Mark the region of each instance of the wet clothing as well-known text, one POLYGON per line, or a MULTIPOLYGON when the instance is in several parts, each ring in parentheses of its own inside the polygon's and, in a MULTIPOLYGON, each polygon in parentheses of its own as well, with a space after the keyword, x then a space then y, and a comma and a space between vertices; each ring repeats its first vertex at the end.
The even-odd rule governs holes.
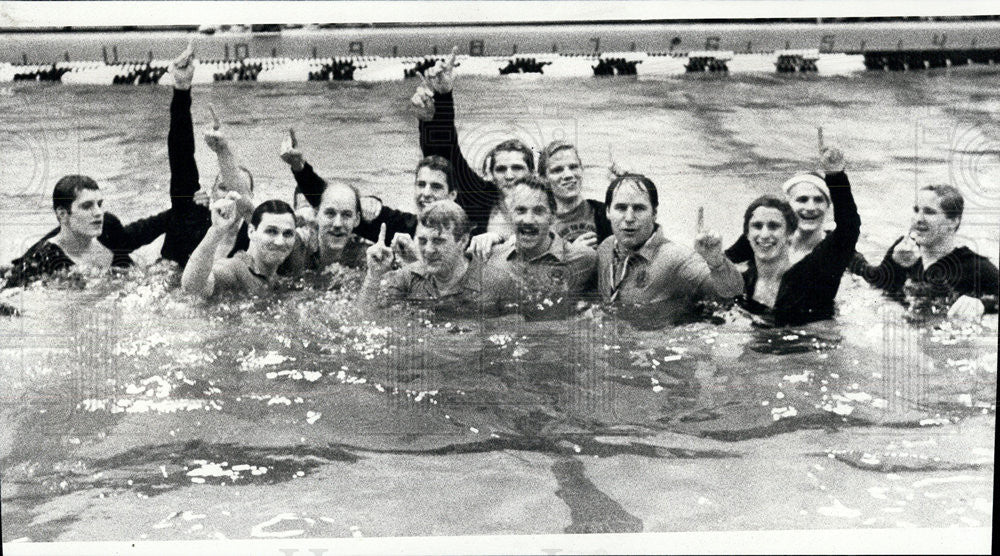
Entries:
POLYGON ((595 250, 584 247, 575 247, 550 231, 551 243, 546 252, 527 260, 520 259, 514 239, 496 247, 483 269, 483 305, 497 312, 517 311, 528 316, 564 314, 575 307, 575 303, 588 286, 592 287, 596 273, 597 256, 595 250))
MULTIPOLYGON (((415 214, 392 209, 383 205, 378 216, 370 221, 366 221, 362 218, 360 223, 353 231, 354 235, 372 242, 377 241, 382 223, 386 224, 387 228, 386 241, 390 242, 396 233, 402 233, 413 236, 418 221, 415 214)), ((301 171, 292 170, 297 185, 296 192, 302 195, 314 209, 318 209, 327 185, 326 181, 318 175, 307 161, 301 171)))
POLYGON ((742 306, 752 313, 760 315, 770 324, 777 326, 796 326, 833 317, 835 312, 834 300, 838 291, 841 279, 853 256, 860 231, 861 222, 847 176, 844 172, 828 173, 825 179, 831 193, 831 201, 836 229, 831 232, 808 254, 787 269, 782 277, 775 300, 773 308, 769 308, 753 299, 758 276, 754 258, 748 260, 748 269, 743 273, 745 293, 740 302, 742 306))
POLYGON ((677 321, 694 312, 696 302, 704 299, 733 298, 742 293, 742 283, 736 269, 728 265, 714 271, 730 274, 728 287, 718 290, 714 283, 713 272, 703 258, 692 250, 667 239, 658 224, 649 239, 637 250, 630 251, 622 247, 613 235, 598 246, 598 289, 604 301, 642 314, 643 318, 654 318, 663 322, 677 321))
POLYGON ((456 201, 466 212, 469 218, 473 236, 484 233, 487 229, 491 211, 503 198, 502 193, 494 183, 481 177, 468 163, 462 152, 458 142, 458 133, 455 124, 455 114, 453 94, 449 93, 434 93, 435 111, 432 120, 419 122, 420 147, 424 156, 438 155, 449 161, 453 166, 452 188, 457 192, 456 201))
MULTIPOLYGON (((320 271, 325 268, 322 263, 319 249, 312 249, 299 239, 281 268, 287 269, 287 274, 297 274, 305 270, 320 271)), ((367 248, 372 245, 371 241, 352 235, 344 246, 336 263, 346 267, 364 269, 367 261, 367 248)))
MULTIPOLYGON (((435 110, 433 118, 428 121, 421 120, 419 124, 421 150, 424 156, 438 155, 448 160, 453 166, 454 188, 458 193, 456 201, 468 214, 473 230, 471 235, 475 236, 487 231, 492 209, 503 200, 503 194, 494 183, 482 177, 470 167, 460 148, 456 125, 453 93, 436 93, 434 94, 435 110)), ((599 242, 613 234, 602 202, 586 199, 593 221, 592 225, 578 220, 575 214, 557 217, 557 221, 567 223, 559 227, 558 233, 571 241, 586 231, 596 231, 599 242)))
POLYGON ((957 298, 964 295, 981 299, 987 313, 998 313, 998 269, 989 259, 977 254, 965 246, 956 248, 925 269, 921 258, 909 268, 904 268, 893 260, 892 255, 895 248, 905 237, 900 237, 891 246, 878 266, 869 265, 860 254, 856 254, 851 266, 852 272, 860 275, 870 284, 885 291, 887 295, 916 309, 924 306, 935 307, 946 311, 957 298))
MULTIPOLYGON (((195 139, 191 114, 191 91, 174 89, 170 110, 170 128, 168 134, 168 155, 170 170, 170 191, 171 209, 161 253, 163 258, 185 266, 191 254, 204 237, 211 224, 210 208, 194 203, 193 196, 199 189, 199 175, 195 160, 195 139)), ((239 251, 245 251, 249 247, 248 224, 244 221, 239 230, 233 247, 229 254, 230 258, 239 251)))
POLYGON ((604 203, 595 200, 585 199, 586 200, 570 212, 557 214, 552 228, 564 239, 571 242, 583 234, 589 232, 596 232, 598 243, 613 234, 610 223, 607 217, 604 203))
MULTIPOLYGON (((8 278, 7 287, 13 287, 24 286, 36 280, 42 279, 49 275, 72 268, 76 263, 57 245, 47 240, 42 240, 34 245, 20 258, 15 260, 8 278)), ((123 269, 132 266, 133 262, 127 254, 119 252, 113 254, 111 269, 123 269)))
POLYGON ((252 271, 250 255, 245 251, 241 251, 228 258, 217 261, 213 266, 212 273, 214 281, 214 294, 229 293, 243 293, 256 294, 273 288, 276 282, 276 277, 269 278, 252 271))
MULTIPOLYGON (((135 250, 156 240, 166 230, 170 216, 168 210, 152 216, 141 219, 124 226, 114 214, 105 213, 102 233, 96 240, 113 252, 112 268, 126 268, 134 264, 129 255, 135 250)), ((26 284, 44 276, 73 266, 73 261, 57 246, 48 241, 59 233, 58 227, 49 232, 27 250, 23 256, 12 261, 12 266, 6 287, 13 287, 26 284)))
POLYGON ((442 292, 441 287, 436 278, 428 273, 421 261, 408 264, 397 270, 391 271, 383 276, 380 283, 380 301, 390 302, 397 301, 405 301, 437 309, 443 309, 477 316, 480 312, 480 297, 482 289, 483 264, 476 259, 469 261, 467 270, 457 285, 447 292, 442 292))

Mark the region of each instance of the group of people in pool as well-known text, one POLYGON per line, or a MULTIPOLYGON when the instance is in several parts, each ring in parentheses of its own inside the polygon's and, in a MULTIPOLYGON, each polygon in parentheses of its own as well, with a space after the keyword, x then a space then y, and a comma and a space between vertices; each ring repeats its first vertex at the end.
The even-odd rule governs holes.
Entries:
POLYGON ((14 262, 6 277, 7 286, 19 286, 64 269, 101 272, 133 265, 129 253, 165 234, 161 256, 181 265, 183 290, 207 299, 223 292, 257 294, 274 286, 280 278, 340 265, 365 271, 358 300, 364 307, 406 302, 444 306, 481 314, 520 313, 530 319, 579 311, 587 300, 599 300, 622 315, 671 324, 693 316, 700 302, 735 300, 762 322, 779 327, 832 318, 841 278, 849 269, 903 303, 928 303, 955 318, 974 320, 997 310, 998 272, 993 262, 955 243, 963 212, 963 195, 950 185, 922 187, 917 193, 911 229, 891 246, 879 266, 871 265, 855 251, 861 224, 841 152, 820 142, 820 171, 795 175, 782 185, 783 195, 764 195, 754 200, 745 211, 741 237, 725 251, 719 234, 703 228, 701 211, 693 247, 670 240, 657 224, 660 191, 646 175, 616 171, 602 202, 582 197, 582 163, 574 145, 558 140, 542 148, 536 168, 534 151, 514 138, 491 149, 479 174, 469 165, 459 145, 453 96, 455 56, 427 70, 411 101, 418 118, 422 159, 417 163, 413 189, 415 214, 389 207, 376 197, 363 197, 352 184, 320 178, 306 160, 291 129, 279 156, 289 165, 297 185, 293 203, 271 199, 255 205, 253 175, 240 162, 216 120, 203 139, 218 158, 219 173, 209 188, 202 188, 194 156, 195 138, 191 114, 191 84, 196 64, 191 46, 171 66, 174 84, 168 139, 171 208, 125 226, 105 208, 98 184, 87 176, 69 175, 55 183, 53 206, 59 225, 14 262), (826 232, 824 221, 832 210, 835 229, 826 232))

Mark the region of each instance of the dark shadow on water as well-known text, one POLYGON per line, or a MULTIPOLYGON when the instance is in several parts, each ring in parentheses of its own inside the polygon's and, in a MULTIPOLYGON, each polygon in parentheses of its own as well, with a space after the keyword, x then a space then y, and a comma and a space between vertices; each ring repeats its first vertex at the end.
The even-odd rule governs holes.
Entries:
POLYGON ((576 458, 561 458, 553 463, 551 470, 559 485, 556 494, 570 509, 571 523, 564 531, 571 534, 596 533, 628 533, 641 532, 644 528, 641 520, 625 511, 620 504, 598 489, 585 474, 583 464, 576 458))

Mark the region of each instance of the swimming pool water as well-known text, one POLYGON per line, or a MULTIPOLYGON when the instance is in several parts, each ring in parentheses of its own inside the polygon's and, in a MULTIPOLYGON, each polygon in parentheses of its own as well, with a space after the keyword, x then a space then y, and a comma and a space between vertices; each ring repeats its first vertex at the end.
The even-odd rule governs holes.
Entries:
MULTIPOLYGON (((379 314, 351 306, 357 276, 347 272, 309 278, 276 297, 201 305, 179 294, 171 270, 156 266, 126 279, 96 280, 85 293, 72 285, 4 294, 24 315, 0 318, 2 410, 0 480, 3 502, 3 540, 90 540, 656 531, 985 525, 991 522, 996 390, 996 315, 977 327, 954 327, 938 321, 915 322, 852 276, 842 281, 838 321, 779 331, 756 330, 736 311, 667 331, 638 331, 604 314, 528 324, 517 319, 455 320, 414 311, 379 314)), ((456 94, 462 146, 473 161, 511 133, 536 146, 560 137, 579 144, 588 196, 602 197, 610 151, 618 165, 648 174, 661 188, 660 222, 669 238, 691 243, 697 206, 704 205, 707 224, 734 240, 745 204, 815 161, 817 124, 845 153, 863 223, 859 250, 875 261, 906 226, 915 185, 950 181, 967 195, 962 240, 995 261, 998 252, 995 70, 822 79, 789 77, 689 78, 650 83, 621 79, 542 81, 528 79, 461 81, 456 94)), ((54 224, 48 199, 53 182, 65 173, 88 173, 103 186, 108 209, 127 221, 165 208, 168 177, 165 144, 170 90, 153 87, 77 87, 24 84, 0 99, 5 159, 0 175, 4 230, 0 237, 0 263, 5 264, 54 224)), ((232 84, 194 88, 196 129, 208 123, 207 103, 213 103, 256 178, 260 198, 288 198, 294 180, 276 153, 289 126, 321 176, 348 179, 395 206, 411 210, 411 171, 418 157, 415 120, 405 111, 414 84, 309 84, 279 86, 232 84)), ((214 162, 200 143, 197 155, 204 182, 214 175, 214 162)), ((158 244, 140 251, 145 262, 156 259, 158 244)))

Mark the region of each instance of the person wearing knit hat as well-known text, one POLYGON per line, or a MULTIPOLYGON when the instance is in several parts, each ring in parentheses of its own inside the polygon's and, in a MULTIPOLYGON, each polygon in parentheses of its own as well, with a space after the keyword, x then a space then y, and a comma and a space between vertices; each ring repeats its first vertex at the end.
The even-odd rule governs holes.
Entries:
MULTIPOLYGON (((824 172, 800 172, 784 182, 781 187, 798 220, 789 248, 789 260, 793 265, 812 251, 827 235, 824 227, 827 215, 832 207, 829 183, 830 179, 839 180, 844 170, 844 159, 839 149, 824 147, 822 137, 822 128, 819 128, 819 142, 821 154, 821 160, 824 172)), ((752 259, 753 255, 750 245, 745 236, 740 236, 735 243, 724 252, 733 263, 744 263, 752 259)))
POLYGON ((745 214, 743 240, 750 255, 747 269, 743 274, 745 292, 739 303, 751 313, 759 316, 762 323, 774 326, 796 326, 833 317, 836 313, 834 301, 843 275, 853 258, 861 223, 844 167, 844 157, 839 149, 823 146, 821 131, 819 138, 820 164, 826 175, 821 179, 819 174, 800 174, 782 184, 787 200, 764 196, 751 203, 745 214), (823 229, 823 218, 832 209, 836 228, 827 234, 823 229))

